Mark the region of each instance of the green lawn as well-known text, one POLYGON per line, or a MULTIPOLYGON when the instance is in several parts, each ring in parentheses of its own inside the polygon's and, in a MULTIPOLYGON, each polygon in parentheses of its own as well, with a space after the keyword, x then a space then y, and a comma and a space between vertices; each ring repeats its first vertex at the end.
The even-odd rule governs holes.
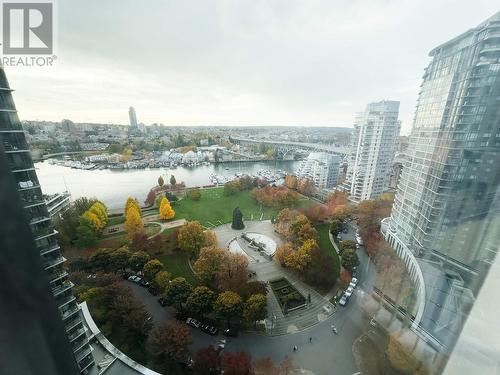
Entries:
MULTIPOLYGON (((147 223, 149 224, 145 224, 144 229, 145 227, 145 232, 148 237, 153 235, 159 232, 161 228, 161 226, 157 224, 151 223, 147 223)), ((116 232, 104 235, 103 235, 102 239, 118 239, 122 237, 125 238, 127 235, 125 231, 119 231, 121 232, 116 232)))
POLYGON ((337 277, 340 272, 340 260, 339 256, 330 241, 329 236, 329 224, 320 224, 315 226, 318 232, 319 236, 319 245, 321 249, 325 252, 333 259, 334 267, 337 277))
MULTIPOLYGON (((242 191, 230 196, 224 196, 222 187, 207 189, 201 189, 201 198, 198 202, 187 198, 171 203, 176 213, 174 220, 185 218, 187 221, 197 220, 206 227, 211 227, 232 221, 232 211, 235 207, 239 206, 246 220, 267 220, 278 214, 280 210, 276 208, 262 207, 251 197, 249 191, 242 191)), ((308 198, 303 197, 299 200, 298 207, 306 207, 312 203, 308 198)), ((122 223, 124 220, 123 216, 109 218, 109 225, 122 223)), ((157 213, 157 209, 149 209, 142 212, 142 216, 148 216, 157 213)))
POLYGON ((173 277, 183 277, 190 283, 194 286, 198 284, 198 282, 190 267, 188 263, 188 258, 186 254, 182 252, 175 252, 170 255, 159 256, 158 258, 164 265, 166 270, 171 273, 173 277))

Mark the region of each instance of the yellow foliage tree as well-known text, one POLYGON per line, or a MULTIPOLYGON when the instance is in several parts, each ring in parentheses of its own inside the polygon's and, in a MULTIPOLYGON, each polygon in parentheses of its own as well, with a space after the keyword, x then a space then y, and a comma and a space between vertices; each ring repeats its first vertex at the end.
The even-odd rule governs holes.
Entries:
POLYGON ((171 219, 175 217, 175 212, 172 208, 168 199, 164 197, 161 201, 160 207, 159 211, 160 219, 165 220, 171 219))
POLYGON ((141 209, 139 204, 137 200, 135 198, 129 197, 126 202, 124 212, 124 216, 127 217, 127 213, 130 208, 133 207, 138 210, 139 214, 141 213, 141 209))
POLYGON ((284 260, 285 266, 289 268, 297 271, 301 271, 305 269, 311 261, 311 257, 310 253, 317 245, 316 240, 311 239, 304 242, 302 246, 296 251, 293 252, 286 256, 284 260))
POLYGON ((127 232, 129 240, 133 240, 137 234, 144 232, 144 227, 143 222, 138 209, 134 207, 130 207, 127 211, 125 223, 125 228, 127 232))
POLYGON ((82 216, 87 219, 88 219, 92 226, 92 227, 96 233, 100 231, 104 228, 103 223, 102 223, 97 215, 89 210, 86 210, 82 216))

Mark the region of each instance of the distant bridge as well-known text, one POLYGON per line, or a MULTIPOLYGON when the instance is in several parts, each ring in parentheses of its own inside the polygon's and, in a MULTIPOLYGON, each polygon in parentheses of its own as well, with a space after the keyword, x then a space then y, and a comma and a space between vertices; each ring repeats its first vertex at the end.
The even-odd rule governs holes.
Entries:
POLYGON ((295 142, 289 141, 263 140, 246 138, 230 136, 235 143, 242 144, 261 144, 259 143, 268 144, 274 146, 277 150, 286 154, 290 151, 301 150, 306 150, 311 151, 331 153, 343 156, 349 154, 349 147, 345 147, 339 146, 314 143, 295 142))

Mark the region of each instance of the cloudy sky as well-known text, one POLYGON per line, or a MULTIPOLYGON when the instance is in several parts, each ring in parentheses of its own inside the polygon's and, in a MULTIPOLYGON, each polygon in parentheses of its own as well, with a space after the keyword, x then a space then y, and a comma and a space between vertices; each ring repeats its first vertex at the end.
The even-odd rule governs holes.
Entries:
POLYGON ((304 0, 262 1, 110 0, 58 0, 57 62, 52 68, 6 68, 21 118, 59 121, 65 117, 77 122, 128 123, 128 106, 135 106, 139 120, 147 124, 157 122, 169 125, 279 125, 352 126, 354 113, 362 110, 368 102, 384 99, 401 100, 400 116, 405 134, 410 130, 422 73, 429 60, 428 53, 433 47, 477 25, 500 9, 494 0, 341 0, 319 1, 304 0))

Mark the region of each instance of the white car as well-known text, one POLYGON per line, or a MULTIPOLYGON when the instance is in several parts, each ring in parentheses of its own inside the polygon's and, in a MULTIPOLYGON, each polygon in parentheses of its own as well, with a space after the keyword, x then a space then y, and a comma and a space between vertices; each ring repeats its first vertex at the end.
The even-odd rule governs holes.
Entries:
POLYGON ((344 295, 345 296, 348 298, 351 296, 354 290, 354 287, 350 286, 349 286, 345 292, 344 295))
POLYGON ((343 295, 340 300, 339 303, 341 306, 345 306, 347 304, 348 300, 348 298, 344 295, 343 295))
POLYGON ((356 288, 358 280, 356 279, 358 278, 353 277, 351 280, 350 284, 349 285, 350 287, 355 288, 356 288))

